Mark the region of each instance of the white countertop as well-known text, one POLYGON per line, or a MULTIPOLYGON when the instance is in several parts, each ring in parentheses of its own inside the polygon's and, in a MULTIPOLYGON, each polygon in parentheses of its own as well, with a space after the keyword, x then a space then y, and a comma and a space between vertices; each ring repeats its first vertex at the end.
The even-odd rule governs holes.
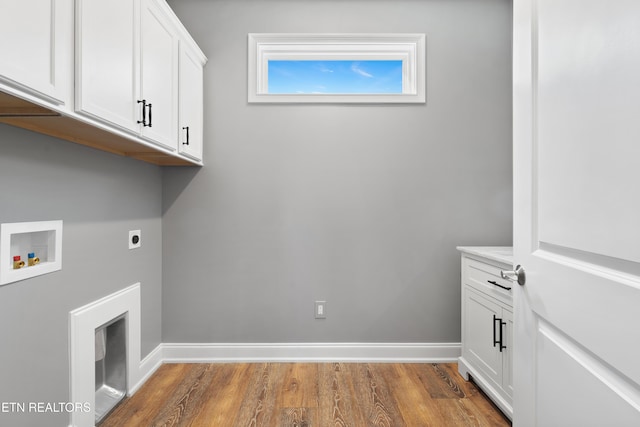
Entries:
POLYGON ((460 246, 456 248, 461 252, 479 256, 487 258, 496 261, 508 264, 513 266, 513 248, 511 247, 487 246, 483 247, 479 246, 460 246))

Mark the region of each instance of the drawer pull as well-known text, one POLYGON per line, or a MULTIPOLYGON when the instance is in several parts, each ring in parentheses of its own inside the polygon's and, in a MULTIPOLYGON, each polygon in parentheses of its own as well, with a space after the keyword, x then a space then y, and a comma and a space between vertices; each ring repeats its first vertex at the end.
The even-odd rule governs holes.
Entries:
POLYGON ((512 289, 511 287, 507 287, 499 284, 495 281, 488 280, 487 282, 491 284, 506 290, 510 290, 512 289))

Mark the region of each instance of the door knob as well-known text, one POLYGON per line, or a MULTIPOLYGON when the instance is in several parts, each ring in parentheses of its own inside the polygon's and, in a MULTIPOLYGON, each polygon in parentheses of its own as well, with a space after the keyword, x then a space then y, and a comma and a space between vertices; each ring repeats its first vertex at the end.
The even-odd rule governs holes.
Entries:
POLYGON ((517 282, 521 286, 525 285, 526 279, 525 270, 521 265, 517 265, 514 271, 501 271, 501 277, 504 279, 509 280, 513 282, 517 282))

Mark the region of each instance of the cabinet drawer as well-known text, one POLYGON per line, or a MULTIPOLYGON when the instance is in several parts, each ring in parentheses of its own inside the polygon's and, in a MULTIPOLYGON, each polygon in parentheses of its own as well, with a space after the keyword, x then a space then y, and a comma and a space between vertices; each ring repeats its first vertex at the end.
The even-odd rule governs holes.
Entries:
POLYGON ((495 297, 511 305, 512 297, 512 291, 513 283, 501 277, 501 270, 509 269, 509 266, 502 266, 494 265, 467 258, 465 271, 464 275, 464 279, 467 284, 479 290, 495 297))

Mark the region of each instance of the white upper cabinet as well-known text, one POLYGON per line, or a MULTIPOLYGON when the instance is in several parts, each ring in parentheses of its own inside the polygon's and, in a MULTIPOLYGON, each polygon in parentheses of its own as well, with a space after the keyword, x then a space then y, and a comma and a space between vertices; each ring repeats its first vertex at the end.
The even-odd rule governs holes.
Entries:
POLYGON ((133 132, 140 132, 138 121, 142 119, 137 103, 139 92, 138 84, 139 32, 139 0, 111 0, 107 1, 77 0, 76 5, 76 110, 80 112, 133 132))
POLYGON ((161 165, 202 165, 203 69, 207 59, 164 0, 0 0, 0 122, 32 130, 106 151, 161 165))
POLYGON ((177 149, 178 127, 178 37, 166 14, 154 0, 142 0, 142 6, 140 84, 141 91, 140 96, 146 105, 146 115, 142 130, 142 136, 173 150, 177 149))
POLYGON ((65 104, 72 89, 70 85, 72 73, 73 43, 73 0, 32 0, 26 1, 0 0, 0 83, 19 90, 46 102, 56 105, 65 104))
POLYGON ((79 0, 77 18, 77 92, 76 109, 97 119, 109 122, 139 135, 148 140, 173 151, 177 149, 178 125, 178 38, 166 13, 155 0, 113 0, 107 1, 79 0))
POLYGON ((180 133, 179 146, 180 153, 196 160, 202 160, 203 132, 203 68, 206 58, 196 49, 191 48, 185 41, 180 43, 179 67, 179 129, 180 133))

